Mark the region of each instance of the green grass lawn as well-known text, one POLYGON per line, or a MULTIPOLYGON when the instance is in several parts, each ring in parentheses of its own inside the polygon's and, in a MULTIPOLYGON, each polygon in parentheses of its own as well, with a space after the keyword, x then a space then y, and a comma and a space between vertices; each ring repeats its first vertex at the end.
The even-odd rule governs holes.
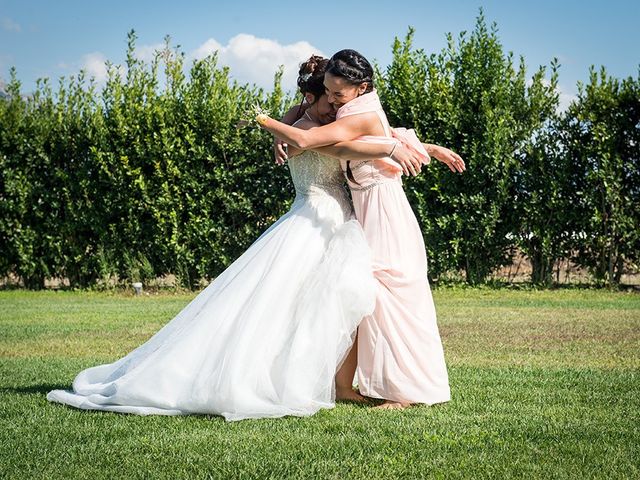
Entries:
POLYGON ((135 348, 173 317, 195 294, 133 297, 121 294, 0 291, 0 478, 264 478, 363 479, 428 478, 640 478, 640 294, 587 290, 529 291, 479 289, 443 289, 433 292, 450 375, 452 401, 444 405, 414 407, 404 411, 378 411, 363 407, 343 404, 308 418, 253 420, 228 423, 216 416, 161 417, 82 411, 45 401, 48 390, 69 387, 75 375, 83 368, 115 360, 135 348))

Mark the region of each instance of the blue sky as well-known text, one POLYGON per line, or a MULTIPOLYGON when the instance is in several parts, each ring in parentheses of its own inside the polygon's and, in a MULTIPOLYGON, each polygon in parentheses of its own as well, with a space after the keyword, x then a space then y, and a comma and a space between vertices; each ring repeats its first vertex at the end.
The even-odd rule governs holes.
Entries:
POLYGON ((185 2, 117 0, 98 2, 69 0, 51 1, 0 1, 0 78, 7 80, 10 66, 16 66, 24 91, 32 90, 38 77, 59 78, 84 68, 100 80, 104 75, 103 60, 123 63, 126 47, 126 34, 132 27, 138 34, 139 57, 147 58, 167 33, 191 59, 216 50, 238 80, 270 85, 276 63, 283 63, 289 72, 285 82, 292 87, 296 64, 312 52, 330 55, 341 48, 354 48, 383 65, 390 61, 394 36, 404 36, 409 25, 416 28, 415 45, 429 52, 439 51, 445 45, 445 33, 472 29, 480 7, 484 9, 488 22, 497 22, 504 49, 524 56, 531 73, 539 64, 548 64, 554 56, 560 59, 560 88, 566 100, 577 92, 576 81, 587 79, 589 65, 605 65, 610 73, 618 77, 637 76, 640 57, 640 1, 622 0, 583 2, 572 0, 504 1, 387 1, 383 3, 335 1, 315 2, 195 1, 185 2))

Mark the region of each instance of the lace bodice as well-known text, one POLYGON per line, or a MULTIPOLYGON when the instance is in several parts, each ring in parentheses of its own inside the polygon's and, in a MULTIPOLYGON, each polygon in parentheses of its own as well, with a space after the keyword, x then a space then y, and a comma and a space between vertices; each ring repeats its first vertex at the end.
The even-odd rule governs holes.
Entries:
POLYGON ((326 193, 334 197, 337 191, 345 191, 344 184, 344 177, 338 160, 317 153, 313 151, 304 151, 304 152, 289 159, 288 164, 297 195, 319 194, 326 193))

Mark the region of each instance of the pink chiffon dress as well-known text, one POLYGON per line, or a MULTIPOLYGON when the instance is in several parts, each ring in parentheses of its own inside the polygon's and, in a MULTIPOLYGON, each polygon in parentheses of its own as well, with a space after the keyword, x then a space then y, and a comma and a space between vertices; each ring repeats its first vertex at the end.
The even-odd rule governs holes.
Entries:
MULTIPOLYGON (((351 191, 356 216, 362 226, 372 253, 374 276, 376 280, 376 303, 374 313, 364 318, 358 329, 358 365, 356 375, 359 388, 363 395, 399 402, 434 404, 450 401, 450 391, 443 349, 436 320, 436 313, 427 276, 427 261, 424 241, 419 225, 403 190, 400 167, 388 158, 376 160, 341 162, 351 191)), ((425 164, 429 162, 428 154, 412 130, 390 128, 377 94, 374 90, 357 98, 338 109, 337 118, 374 111, 379 117, 386 137, 366 136, 358 140, 369 142, 392 142, 397 139, 405 146, 419 152, 425 164)))

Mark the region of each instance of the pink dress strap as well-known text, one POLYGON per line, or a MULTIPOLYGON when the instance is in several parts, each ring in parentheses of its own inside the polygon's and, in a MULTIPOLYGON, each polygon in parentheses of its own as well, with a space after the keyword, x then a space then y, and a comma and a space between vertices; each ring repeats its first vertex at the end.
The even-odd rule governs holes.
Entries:
MULTIPOLYGON (((393 145, 397 140, 406 148, 415 153, 421 160, 423 164, 430 164, 430 157, 423 145, 417 137, 413 129, 399 128, 390 128, 376 90, 362 95, 342 106, 336 113, 336 120, 347 116, 371 112, 375 112, 379 117, 385 132, 386 136, 375 136, 369 135, 358 138, 357 141, 362 141, 370 143, 393 145)), ((401 167, 395 162, 387 157, 377 159, 384 164, 385 168, 398 172, 402 171, 401 167)))

